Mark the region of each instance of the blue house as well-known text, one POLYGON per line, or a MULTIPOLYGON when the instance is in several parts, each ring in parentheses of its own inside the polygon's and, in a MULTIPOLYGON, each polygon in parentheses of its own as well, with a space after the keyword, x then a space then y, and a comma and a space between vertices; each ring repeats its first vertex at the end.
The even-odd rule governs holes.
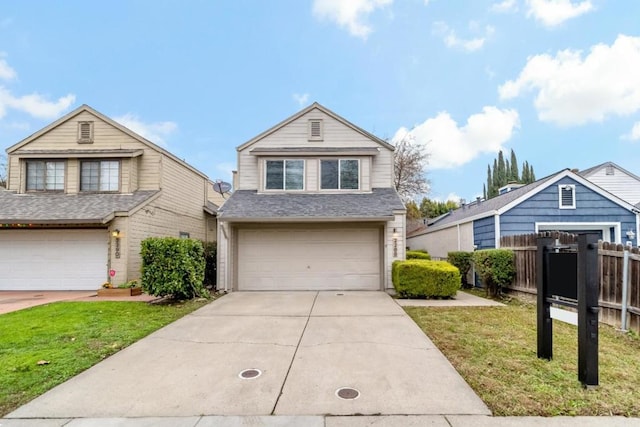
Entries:
POLYGON ((528 185, 507 187, 502 190, 500 195, 488 200, 477 200, 449 213, 427 227, 407 236, 407 246, 411 249, 426 249, 434 257, 446 257, 449 251, 472 251, 476 249, 499 248, 500 237, 504 236, 556 230, 574 233, 587 231, 600 233, 601 240, 638 246, 638 231, 640 227, 640 209, 608 192, 584 177, 566 169, 528 185))

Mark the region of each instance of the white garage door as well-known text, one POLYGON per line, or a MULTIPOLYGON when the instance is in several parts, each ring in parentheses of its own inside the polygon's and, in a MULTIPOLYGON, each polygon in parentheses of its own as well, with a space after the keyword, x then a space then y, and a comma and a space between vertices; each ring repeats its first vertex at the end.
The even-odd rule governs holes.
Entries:
POLYGON ((333 229, 239 229, 238 234, 238 290, 381 290, 380 270, 381 264, 380 230, 375 228, 360 229, 356 228, 337 228, 333 229))
POLYGON ((107 278, 108 234, 106 230, 30 230, 0 230, 0 290, 96 290, 107 278))

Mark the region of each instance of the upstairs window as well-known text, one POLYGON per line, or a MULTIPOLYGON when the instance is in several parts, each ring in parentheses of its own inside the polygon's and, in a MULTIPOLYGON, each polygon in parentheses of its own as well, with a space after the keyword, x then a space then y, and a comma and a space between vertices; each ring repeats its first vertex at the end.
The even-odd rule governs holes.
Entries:
POLYGON ((27 174, 26 181, 26 191, 64 191, 65 161, 28 161, 26 164, 26 170, 27 174))
POLYGON ((575 185, 559 185, 559 209, 575 209, 576 207, 575 189, 575 185))
POLYGON ((316 119, 312 119, 314 120, 309 120, 308 125, 308 140, 313 141, 319 141, 323 140, 323 124, 322 120, 316 119))
POLYGON ((93 143, 93 122, 84 121, 82 122, 78 122, 78 143, 93 143))
POLYGON ((321 189, 326 190, 338 189, 339 190, 355 190, 359 189, 359 160, 355 159, 339 159, 334 160, 321 160, 321 189))
POLYGON ((119 191, 119 174, 120 162, 116 160, 111 160, 107 161, 81 161, 81 170, 80 191, 111 192, 119 191))
POLYGON ((265 188, 268 190, 303 190, 304 186, 304 160, 266 160, 266 173, 265 188))

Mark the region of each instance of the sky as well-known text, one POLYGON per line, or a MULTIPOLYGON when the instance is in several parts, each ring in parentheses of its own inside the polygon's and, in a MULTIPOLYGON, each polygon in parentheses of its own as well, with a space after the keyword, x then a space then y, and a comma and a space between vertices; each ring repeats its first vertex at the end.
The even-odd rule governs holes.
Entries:
POLYGON ((23 0, 0 3, 0 148, 4 150, 81 105, 86 103, 190 163, 213 179, 229 181, 236 166, 236 147, 316 101, 370 133, 392 142, 407 137, 430 153, 426 172, 431 188, 427 196, 433 199, 472 199, 481 194, 488 167, 500 150, 516 152, 520 166, 526 159, 540 178, 567 168, 585 169, 610 160, 640 176, 640 0, 183 0, 114 0, 106 2, 23 0))

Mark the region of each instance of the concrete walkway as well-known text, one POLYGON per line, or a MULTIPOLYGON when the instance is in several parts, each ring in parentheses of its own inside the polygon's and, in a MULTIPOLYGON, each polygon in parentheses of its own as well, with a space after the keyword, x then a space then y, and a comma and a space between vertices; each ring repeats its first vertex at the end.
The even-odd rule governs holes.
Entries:
POLYGON ((505 306, 504 304, 490 299, 482 298, 459 290, 454 298, 450 299, 396 299, 397 303, 402 306, 436 307, 467 307, 490 306, 505 306))

